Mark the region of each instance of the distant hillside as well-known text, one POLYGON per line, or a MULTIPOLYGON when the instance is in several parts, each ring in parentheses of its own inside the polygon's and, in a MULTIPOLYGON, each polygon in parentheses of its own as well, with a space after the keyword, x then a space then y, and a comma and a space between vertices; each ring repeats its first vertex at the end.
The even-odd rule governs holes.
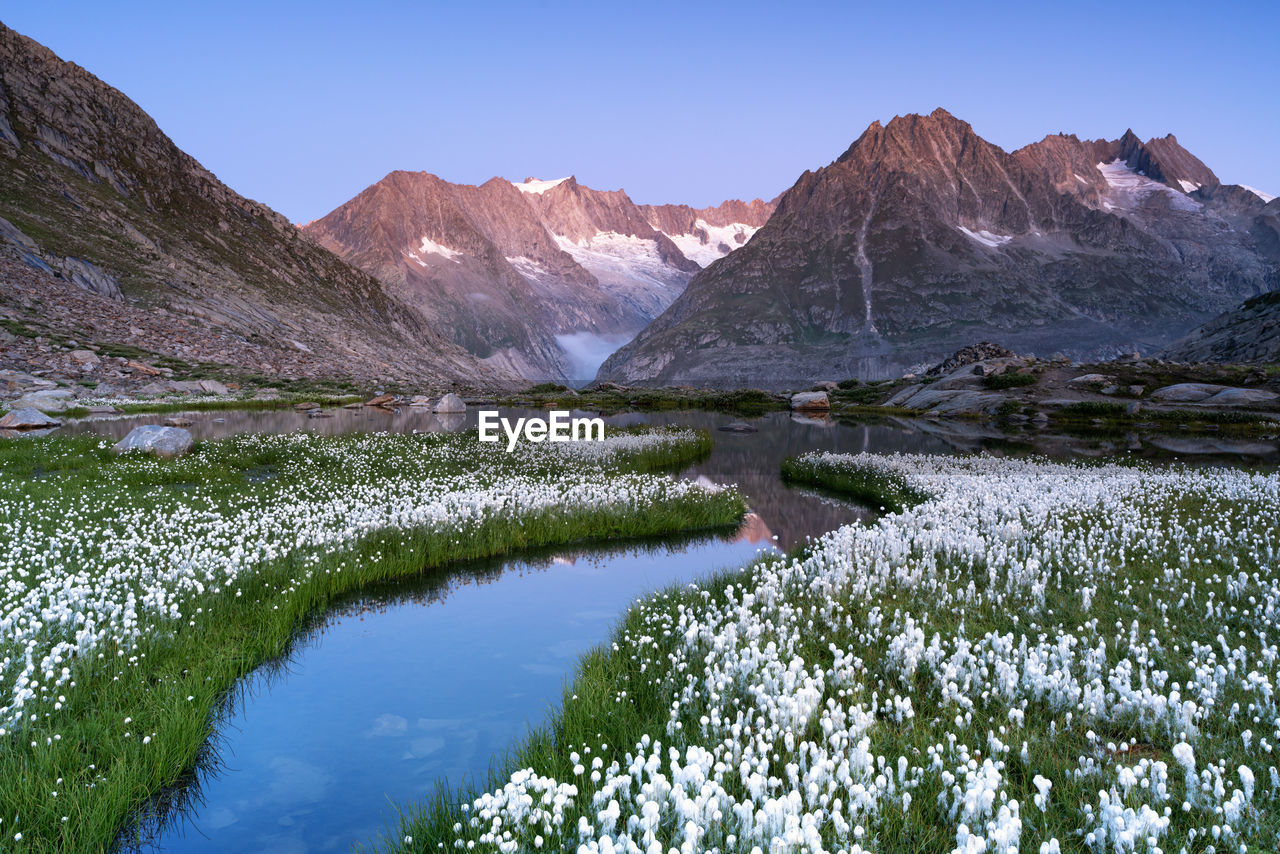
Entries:
MULTIPOLYGON (((11 255, 105 297, 176 316, 250 345, 255 368, 372 379, 394 378, 422 383, 510 384, 512 377, 483 365, 430 327, 422 315, 390 295, 380 282, 302 237, 294 226, 266 206, 239 196, 176 146, 136 104, 77 65, 63 61, 38 43, 0 25, 0 245, 11 255)), ((172 342, 161 339, 130 342, 163 352, 172 342)), ((51 304, 42 324, 58 324, 57 310, 51 304)))

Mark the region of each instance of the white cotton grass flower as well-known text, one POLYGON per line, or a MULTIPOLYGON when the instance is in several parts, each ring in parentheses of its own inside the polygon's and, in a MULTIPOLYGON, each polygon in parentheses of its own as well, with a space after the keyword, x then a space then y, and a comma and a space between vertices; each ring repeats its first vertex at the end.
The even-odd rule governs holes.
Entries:
MULTIPOLYGON (((611 648, 649 673, 670 704, 666 724, 623 750, 594 752, 604 765, 588 778, 585 744, 570 754, 573 779, 559 782, 526 769, 471 804, 471 822, 457 835, 456 846, 481 851, 526 851, 539 837, 580 853, 713 850, 743 852, 884 850, 885 823, 911 821, 921 787, 936 794, 954 851, 1060 853, 1065 845, 1101 853, 1163 850, 1177 813, 1183 838, 1244 843, 1261 784, 1248 763, 1237 766, 1238 789, 1226 775, 1229 745, 1202 735, 1247 715, 1255 730, 1280 732, 1276 691, 1280 628, 1280 582, 1274 577, 1280 532, 1255 520, 1280 518, 1280 476, 1234 470, 1062 464, 1012 459, 812 454, 805 459, 819 466, 871 468, 934 497, 918 506, 821 536, 801 557, 768 560, 717 592, 692 586, 638 603, 639 626, 619 636, 611 648), (884 755, 872 745, 894 744, 893 727, 945 731, 938 743, 884 755), (1045 734, 1054 741, 1068 733, 1083 745, 1064 767, 1045 764, 1045 734), (1210 626, 1238 625, 1245 631, 1187 635, 1207 618, 1210 626), (1004 616, 1014 630, 972 630, 1004 616), (1155 759, 1141 754, 1148 743, 1173 747, 1155 759), (1157 567, 1153 580, 1129 573, 1136 566, 1157 567), (1098 734, 1119 729, 1134 735, 1126 742, 1098 734), (1071 800, 1082 785, 1092 794, 1076 808, 1071 800)), ((1271 768, 1266 797, 1280 789, 1280 773, 1271 768)))

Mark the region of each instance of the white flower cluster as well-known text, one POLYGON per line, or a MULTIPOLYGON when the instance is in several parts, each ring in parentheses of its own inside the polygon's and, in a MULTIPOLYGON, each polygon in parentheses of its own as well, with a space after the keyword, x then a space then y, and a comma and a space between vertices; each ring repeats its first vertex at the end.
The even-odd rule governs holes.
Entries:
POLYGON ((671 703, 665 732, 645 734, 624 753, 597 744, 591 773, 574 758, 573 780, 557 781, 522 771, 507 786, 464 807, 472 819, 457 826, 456 847, 470 850, 527 851, 554 836, 552 848, 586 853, 895 851, 935 847, 940 832, 955 852, 1160 851, 1171 839, 1187 850, 1246 850, 1259 814, 1280 786, 1272 752, 1280 737, 1276 690, 1280 632, 1280 476, 1236 470, 1077 465, 972 457, 813 455, 818 466, 871 468, 933 496, 913 509, 826 534, 804 557, 760 563, 735 584, 663 594, 644 602, 614 649, 638 664, 671 703))
POLYGON ((253 435, 206 446, 191 457, 165 463, 146 458, 120 459, 92 489, 66 489, 57 500, 31 499, 12 481, 0 496, 0 692, 0 735, 39 714, 33 703, 61 708, 75 659, 112 655, 136 665, 132 643, 145 634, 192 630, 209 615, 192 603, 205 592, 240 595, 237 583, 263 564, 291 556, 304 569, 373 532, 414 529, 449 533, 459 538, 487 519, 523 524, 533 518, 609 508, 642 509, 717 488, 661 476, 618 473, 607 466, 625 456, 698 438, 692 433, 672 431, 603 441, 592 455, 556 455, 558 446, 526 447, 516 454, 500 454, 469 437, 372 435, 356 439, 321 438, 307 434, 253 435), (240 494, 215 499, 201 488, 202 469, 210 456, 260 453, 273 449, 296 461, 290 475, 248 484, 240 494), (129 473, 154 467, 191 477, 186 489, 160 490, 142 500, 126 483, 129 473), (465 465, 472 469, 467 474, 439 475, 439 470, 459 471, 465 465))

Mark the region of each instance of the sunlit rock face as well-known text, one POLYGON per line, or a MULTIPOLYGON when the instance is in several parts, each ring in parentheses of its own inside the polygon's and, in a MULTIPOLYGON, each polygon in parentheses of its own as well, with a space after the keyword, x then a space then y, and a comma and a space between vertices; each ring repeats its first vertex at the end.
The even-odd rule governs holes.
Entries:
POLYGON ((671 307, 603 365, 600 378, 626 383, 796 386, 819 379, 897 375, 979 340, 994 340, 1019 352, 1104 357, 1125 351, 1158 349, 1239 302, 1280 285, 1280 246, 1266 194, 1223 184, 1171 136, 1142 143, 1131 131, 1113 142, 1056 135, 1010 153, 982 139, 967 123, 941 110, 874 123, 833 164, 803 175, 780 199, 771 219, 742 247, 698 274, 671 307))

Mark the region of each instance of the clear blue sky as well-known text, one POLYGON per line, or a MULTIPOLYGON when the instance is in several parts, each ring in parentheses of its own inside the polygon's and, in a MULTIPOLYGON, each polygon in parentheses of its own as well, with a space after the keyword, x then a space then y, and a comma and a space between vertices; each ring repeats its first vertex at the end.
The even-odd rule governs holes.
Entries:
POLYGON ((1172 132, 1222 177, 1280 195, 1280 2, 995 3, 609 2, 582 3, 232 2, 206 4, 0 0, 0 20, 83 66, 139 103, 177 143, 239 192, 269 204, 297 222, 319 217, 394 169, 427 170, 455 182, 568 175, 599 189, 625 188, 637 202, 713 204, 727 197, 771 197, 792 184, 801 172, 833 161, 872 120, 943 106, 1008 150, 1061 130, 1085 137, 1118 137, 1130 125, 1143 139, 1172 132))

